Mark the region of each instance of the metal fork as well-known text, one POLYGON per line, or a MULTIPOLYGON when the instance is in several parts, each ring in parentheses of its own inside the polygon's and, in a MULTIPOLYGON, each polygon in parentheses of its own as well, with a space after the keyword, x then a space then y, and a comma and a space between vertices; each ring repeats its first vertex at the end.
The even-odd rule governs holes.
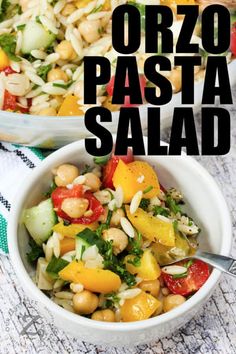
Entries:
MULTIPOLYGON (((181 258, 182 259, 178 259, 178 261, 182 260, 191 259, 197 259, 201 260, 210 265, 228 274, 236 277, 236 259, 232 258, 228 256, 221 255, 207 252, 201 251, 198 250, 193 256, 181 258)), ((175 263, 176 263, 177 260, 174 261, 164 265, 169 265, 175 263)))

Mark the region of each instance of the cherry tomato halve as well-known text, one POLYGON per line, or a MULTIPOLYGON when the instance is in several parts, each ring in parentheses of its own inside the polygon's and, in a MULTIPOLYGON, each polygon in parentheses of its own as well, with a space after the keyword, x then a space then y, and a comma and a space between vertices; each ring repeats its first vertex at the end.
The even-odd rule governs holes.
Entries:
MULTIPOLYGON (((171 275, 162 272, 162 275, 164 282, 170 291, 174 294, 179 294, 185 296, 189 295, 199 290, 209 277, 210 273, 208 265, 202 261, 198 260, 194 260, 192 265, 188 269, 186 277, 180 278, 175 278, 171 275)), ((175 264, 182 266, 187 262, 182 261, 175 264)))
POLYGON ((97 220, 104 211, 104 209, 99 201, 95 198, 91 192, 83 193, 83 185, 75 185, 72 189, 68 189, 65 187, 58 187, 53 191, 51 196, 53 205, 56 212, 57 216, 62 218, 72 223, 79 224, 89 224, 97 220), (88 209, 92 209, 93 213, 90 217, 70 218, 61 208, 62 203, 64 199, 69 198, 80 198, 82 197, 88 199, 89 203, 88 209))
POLYGON ((0 72, 4 72, 7 77, 9 75, 15 73, 17 72, 15 71, 9 66, 5 67, 4 69, 0 70, 0 72))
POLYGON ((128 149, 128 151, 127 155, 124 156, 112 155, 110 159, 107 163, 103 168, 103 185, 105 188, 109 188, 113 189, 114 188, 112 180, 114 173, 120 159, 125 163, 129 163, 134 161, 134 159, 133 154, 131 149, 128 149))
POLYGON ((3 110, 10 110, 15 111, 17 106, 17 102, 16 99, 17 99, 15 95, 13 95, 6 90, 5 89, 4 95, 3 110))
POLYGON ((230 47, 231 51, 235 57, 236 55, 236 22, 232 25, 231 34, 231 40, 230 47))
MULTIPOLYGON (((112 97, 113 95, 115 79, 115 76, 113 76, 108 84, 106 88, 108 95, 112 97)), ((145 75, 139 75, 140 88, 142 97, 144 97, 144 91, 146 84, 146 80, 144 76, 145 75)), ((124 105, 122 106, 126 107, 137 106, 137 104, 134 104, 130 103, 130 98, 131 97, 127 96, 125 98, 124 105)), ((129 86, 129 81, 127 76, 126 79, 125 85, 128 86, 129 86)))

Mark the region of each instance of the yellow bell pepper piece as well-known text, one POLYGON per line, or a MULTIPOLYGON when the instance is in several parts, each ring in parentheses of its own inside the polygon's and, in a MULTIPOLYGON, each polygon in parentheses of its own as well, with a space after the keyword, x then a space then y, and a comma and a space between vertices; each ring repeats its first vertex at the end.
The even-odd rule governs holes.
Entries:
POLYGON ((159 219, 149 214, 139 207, 136 212, 132 214, 130 213, 129 206, 126 205, 126 210, 127 216, 130 221, 137 230, 146 238, 153 242, 158 242, 166 246, 175 246, 175 236, 174 229, 172 223, 166 222, 159 219))
POLYGON ((67 226, 62 223, 64 222, 61 222, 53 226, 53 231, 54 231, 64 236, 65 237, 71 238, 75 238, 75 236, 86 228, 88 228, 94 231, 95 230, 97 229, 98 225, 98 223, 96 222, 90 224, 84 225, 86 224, 71 224, 67 226))
POLYGON ((59 116, 80 116, 84 115, 84 113, 79 107, 78 102, 77 104, 78 99, 76 96, 72 95, 68 95, 64 100, 59 110, 58 115, 59 116))
POLYGON ((144 320, 150 318, 151 315, 157 310, 160 305, 160 301, 151 295, 146 293, 142 291, 140 294, 135 297, 134 298, 125 300, 124 304, 121 308, 121 317, 124 322, 128 322, 144 320))
POLYGON ((136 275, 144 280, 155 280, 160 277, 161 273, 161 271, 160 267, 152 253, 150 249, 146 250, 145 250, 141 258, 139 267, 129 263, 130 259, 131 261, 136 257, 133 255, 127 255, 124 260, 125 261, 126 269, 132 274, 138 274, 136 275))
POLYGON ((4 51, 0 48, 0 70, 2 70, 6 68, 6 67, 10 65, 10 61, 9 61, 8 57, 4 51))
POLYGON ((85 268, 82 261, 76 262, 78 261, 73 261, 62 270, 59 273, 60 278, 66 281, 77 283, 81 283, 84 287, 84 288, 93 292, 103 293, 104 294, 117 291, 121 285, 121 281, 119 276, 113 272, 109 270, 98 269, 90 268, 85 268))
POLYGON ((137 161, 127 164, 126 164, 120 159, 117 167, 113 176, 113 183, 115 187, 121 186, 123 190, 124 196, 124 202, 129 203, 134 195, 139 191, 143 191, 150 187, 153 187, 149 192, 145 193, 145 198, 151 198, 157 195, 160 189, 160 188, 157 176, 153 168, 146 162, 141 161, 137 161))

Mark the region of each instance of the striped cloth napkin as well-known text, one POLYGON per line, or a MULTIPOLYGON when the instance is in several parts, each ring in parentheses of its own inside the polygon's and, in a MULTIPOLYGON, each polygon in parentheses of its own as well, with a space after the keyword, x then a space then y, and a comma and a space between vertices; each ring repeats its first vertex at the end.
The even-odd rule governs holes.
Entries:
POLYGON ((7 235, 7 222, 12 203, 14 205, 14 201, 17 197, 17 193, 20 187, 20 184, 23 183, 24 179, 30 171, 36 167, 44 157, 43 153, 38 149, 20 146, 8 143, 0 142, 0 254, 8 254, 7 235))

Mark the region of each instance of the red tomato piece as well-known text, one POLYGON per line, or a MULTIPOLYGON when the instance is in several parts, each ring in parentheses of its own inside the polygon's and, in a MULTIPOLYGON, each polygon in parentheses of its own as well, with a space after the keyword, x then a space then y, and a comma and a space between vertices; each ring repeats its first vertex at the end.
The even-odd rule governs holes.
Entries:
POLYGON ((11 110, 15 111, 17 106, 16 96, 14 95, 13 95, 6 90, 5 89, 4 95, 3 110, 11 110))
MULTIPOLYGON (((114 87, 115 77, 116 76, 113 76, 107 86, 106 89, 109 96, 113 96, 114 87)), ((140 86, 142 97, 144 97, 144 91, 146 84, 146 80, 144 76, 145 75, 139 75, 140 86)), ((137 104, 134 104, 130 103, 130 98, 131 97, 127 96, 125 98, 124 105, 122 106, 126 107, 137 106, 137 104)), ((125 85, 128 86, 129 86, 128 76, 126 79, 125 85)))
POLYGON ((0 71, 5 73, 7 76, 11 74, 16 73, 16 71, 15 71, 9 66, 5 67, 4 69, 0 70, 0 71))
POLYGON ((232 25, 231 34, 231 41, 230 48, 234 56, 236 56, 236 22, 232 25))
MULTIPOLYGON (((171 275, 162 272, 162 276, 165 283, 169 290, 174 294, 178 294, 186 296, 195 292, 201 288, 208 278, 210 274, 209 268, 207 264, 200 260, 194 260, 192 265, 188 269, 188 273, 186 277, 180 278, 175 278, 171 275)), ((182 266, 187 263, 184 260, 175 264, 182 266)))
POLYGON ((89 192, 83 193, 83 185, 75 185, 72 189, 68 189, 65 187, 58 187, 53 191, 51 196, 54 207, 57 215, 62 218, 72 223, 89 224, 97 220, 104 211, 104 209, 99 201, 94 197, 92 193, 89 192), (88 199, 89 203, 88 209, 92 209, 93 213, 90 217, 72 218, 67 215, 61 208, 62 203, 64 199, 69 198, 80 198, 82 197, 88 199))
POLYGON ((114 155, 114 153, 111 158, 103 168, 103 186, 106 188, 114 188, 112 180, 114 173, 120 159, 126 164, 134 161, 134 159, 133 154, 131 149, 128 149, 128 151, 127 155, 123 156, 114 155))

